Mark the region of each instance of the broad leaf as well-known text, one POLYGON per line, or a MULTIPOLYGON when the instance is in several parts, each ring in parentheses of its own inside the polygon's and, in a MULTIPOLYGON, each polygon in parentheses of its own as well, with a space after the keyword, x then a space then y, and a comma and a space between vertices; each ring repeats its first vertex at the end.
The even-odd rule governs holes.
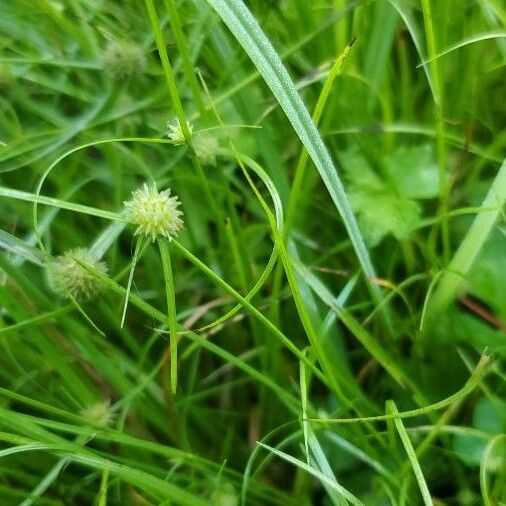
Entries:
POLYGON ((374 170, 367 159, 355 149, 343 153, 341 157, 349 183, 349 194, 352 205, 359 218, 360 225, 369 244, 376 246, 387 234, 404 241, 420 223, 422 209, 415 199, 429 199, 437 196, 439 187, 437 169, 432 148, 428 145, 414 147, 401 147, 383 159, 382 175, 374 170))

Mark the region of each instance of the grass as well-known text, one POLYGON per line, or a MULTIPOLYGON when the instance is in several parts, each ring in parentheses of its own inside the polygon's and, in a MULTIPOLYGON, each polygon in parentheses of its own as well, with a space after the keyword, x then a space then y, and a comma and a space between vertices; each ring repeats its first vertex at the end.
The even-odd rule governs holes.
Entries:
POLYGON ((0 485, 1 505, 305 505, 497 505, 506 503, 506 375, 504 371, 506 319, 505 132, 506 11, 499 0, 381 1, 150 0, 118 3, 87 0, 0 0, 0 485), (144 240, 123 205, 144 182, 179 197, 185 226, 175 237, 144 240), (89 262, 70 255, 72 282, 101 287, 89 298, 53 288, 58 257, 77 248, 89 248, 89 262))

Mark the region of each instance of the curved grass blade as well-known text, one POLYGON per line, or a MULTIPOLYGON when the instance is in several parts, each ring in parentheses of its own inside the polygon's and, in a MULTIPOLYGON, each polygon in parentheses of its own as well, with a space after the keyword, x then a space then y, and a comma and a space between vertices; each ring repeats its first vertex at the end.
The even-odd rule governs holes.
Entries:
POLYGON ((282 459, 295 466, 300 468, 319 480, 323 484, 327 485, 341 495, 344 499, 357 506, 364 505, 361 501, 341 485, 334 479, 329 478, 326 474, 298 459, 282 451, 258 441, 257 444, 282 459))
MULTIPOLYGON (((420 60, 424 60, 423 53, 424 55, 422 37, 420 34, 411 11, 401 0, 389 0, 390 4, 395 8, 406 26, 420 58, 420 60)), ((423 69, 434 100, 437 104, 437 93, 433 78, 429 70, 428 66, 424 64, 423 69)))
POLYGON ((340 424, 360 422, 373 422, 391 420, 395 418, 410 418, 425 415, 434 411, 440 410, 454 403, 459 401, 469 394, 479 386, 482 379, 488 371, 488 365, 491 361, 491 357, 488 352, 484 352, 470 377, 463 387, 453 394, 446 398, 438 402, 419 408, 401 412, 394 414, 388 414, 368 417, 331 419, 331 418, 310 419, 310 422, 328 424, 340 424))
POLYGON ((492 506, 496 504, 494 498, 491 497, 490 486, 487 479, 487 472, 493 465, 493 451, 495 446, 501 444, 504 446, 506 443, 506 434, 499 434, 490 440, 486 446, 481 459, 480 468, 480 487, 482 495, 483 503, 486 506, 492 506))
MULTIPOLYGON (((206 0, 218 14, 250 57, 282 108, 319 172, 336 207, 343 218, 343 222, 349 235, 359 261, 367 278, 371 279, 375 277, 375 272, 366 246, 341 181, 327 149, 322 140, 320 135, 279 56, 244 3, 239 0, 206 0)), ((371 283, 370 288, 376 298, 380 299, 380 292, 378 287, 371 283)))
POLYGON ((84 452, 81 454, 68 452, 67 447, 49 443, 41 443, 35 442, 8 448, 4 450, 0 451, 0 458, 10 455, 15 455, 26 452, 45 451, 57 456, 62 456, 68 460, 86 467, 99 470, 107 470, 121 479, 131 483, 146 491, 160 499, 170 499, 180 504, 196 506, 211 506, 210 502, 191 493, 176 485, 145 472, 95 455, 89 452, 84 452))
POLYGON ((446 49, 440 52, 434 56, 423 61, 417 65, 417 69, 418 68, 427 64, 448 54, 466 46, 479 42, 487 40, 496 39, 506 38, 506 31, 502 30, 503 31, 497 31, 480 34, 467 38, 457 43, 452 45, 446 49))

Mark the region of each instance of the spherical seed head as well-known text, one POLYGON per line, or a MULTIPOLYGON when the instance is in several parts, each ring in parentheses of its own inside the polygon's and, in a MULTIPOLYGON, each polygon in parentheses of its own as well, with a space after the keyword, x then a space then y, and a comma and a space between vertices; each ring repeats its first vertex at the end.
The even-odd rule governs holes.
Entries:
POLYGON ((465 489, 461 491, 457 494, 458 505, 459 504, 460 504, 464 506, 471 506, 475 504, 477 504, 477 498, 475 494, 470 490, 469 489, 465 489))
POLYGON ((103 262, 98 260, 92 252, 84 248, 76 248, 68 251, 51 262, 48 267, 49 284, 53 291, 60 296, 66 298, 72 298, 80 302, 85 302, 90 299, 99 292, 102 287, 100 281, 89 271, 82 264, 86 265, 91 269, 103 274, 107 274, 107 265, 103 262))
POLYGON ((219 148, 219 143, 216 137, 212 135, 208 134, 197 134, 193 141, 193 147, 197 156, 203 165, 215 165, 218 152, 219 148))
POLYGON ((146 68, 146 60, 144 52, 139 46, 125 41, 111 41, 107 45, 102 57, 102 61, 104 66, 114 78, 119 80, 131 77, 137 74, 142 74, 146 68))
POLYGON ((212 491, 211 498, 212 502, 218 506, 237 506, 239 503, 239 498, 233 486, 229 482, 221 485, 219 489, 212 491))
POLYGON ((80 415, 85 418, 90 422, 96 425, 105 427, 110 426, 112 422, 114 417, 114 410, 111 406, 109 401, 98 402, 87 407, 80 411, 80 415))
POLYGON ((167 238, 169 241, 176 237, 183 226, 183 222, 182 218, 183 212, 179 210, 180 202, 177 196, 170 196, 170 189, 159 192, 154 184, 149 187, 145 182, 142 187, 136 190, 132 194, 132 200, 124 202, 127 212, 127 217, 132 224, 137 225, 135 235, 143 235, 154 241, 160 236, 167 238))
MULTIPOLYGON (((175 123, 167 123, 167 135, 169 139, 173 141, 176 145, 180 145, 185 143, 191 140, 186 138, 182 129, 180 123, 178 119, 176 119, 175 123)), ((193 126, 190 122, 186 121, 187 127, 191 137, 193 130, 193 126)))

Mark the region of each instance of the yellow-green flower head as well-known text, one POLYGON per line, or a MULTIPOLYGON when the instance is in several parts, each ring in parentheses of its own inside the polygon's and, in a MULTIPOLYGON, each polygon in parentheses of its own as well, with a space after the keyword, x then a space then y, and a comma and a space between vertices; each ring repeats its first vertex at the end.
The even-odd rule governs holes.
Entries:
POLYGON ((218 489, 214 490, 211 495, 211 499, 213 503, 217 506, 238 506, 239 502, 239 498, 235 490, 233 485, 229 483, 224 483, 218 489))
POLYGON ((115 411, 108 400, 106 401, 100 402, 90 405, 82 410, 80 411, 80 415, 87 420, 93 424, 105 427, 110 426, 114 418, 115 411))
POLYGON ((85 248, 78 248, 67 251, 62 255, 55 258, 48 266, 48 274, 49 284, 53 291, 60 296, 66 298, 72 298, 80 302, 85 302, 90 299, 99 292, 102 287, 100 281, 88 270, 82 264, 101 274, 106 274, 108 269, 105 263, 97 259, 93 253, 85 248))
MULTIPOLYGON (((186 139, 183 131, 180 124, 178 119, 172 124, 167 122, 167 135, 169 139, 173 141, 176 145, 180 145, 190 141, 192 139, 186 139)), ((193 126, 190 122, 186 121, 187 127, 191 137, 193 130, 193 126)))
POLYGON ((208 134, 197 134, 193 140, 193 147, 197 156, 202 164, 207 165, 215 165, 218 152, 220 146, 218 141, 216 137, 212 135, 208 134))
POLYGON ((170 196, 170 189, 159 192, 154 184, 149 187, 145 182, 142 187, 136 190, 132 194, 132 199, 124 203, 128 219, 132 224, 137 225, 135 235, 143 235, 154 241, 160 236, 167 238, 169 241, 176 237, 183 226, 183 222, 182 218, 183 213, 179 208, 180 202, 177 196, 170 196))
POLYGON ((131 77, 138 74, 142 74, 146 69, 146 57, 142 48, 130 42, 124 41, 110 41, 106 47, 102 57, 103 66, 113 77, 119 80, 131 77))

